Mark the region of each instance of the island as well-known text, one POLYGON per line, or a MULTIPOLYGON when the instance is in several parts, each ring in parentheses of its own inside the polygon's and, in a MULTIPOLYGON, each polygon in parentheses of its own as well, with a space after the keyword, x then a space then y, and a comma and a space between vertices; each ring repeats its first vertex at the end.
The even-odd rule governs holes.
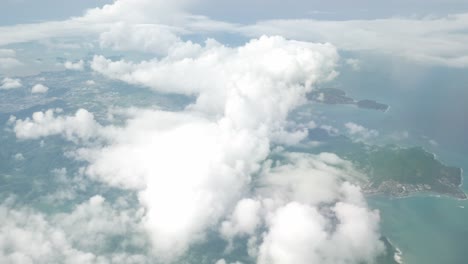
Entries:
POLYGON ((449 196, 459 199, 468 199, 463 190, 460 188, 463 182, 463 173, 462 169, 444 164, 433 154, 420 147, 404 147, 396 145, 374 145, 356 141, 344 135, 337 135, 328 133, 325 129, 319 128, 309 129, 308 139, 312 141, 321 141, 320 145, 316 146, 312 149, 306 146, 302 147, 295 147, 292 151, 301 151, 318 153, 323 152, 331 152, 335 153, 342 158, 351 161, 356 169, 366 176, 359 184, 365 194, 369 195, 380 194, 388 195, 392 197, 404 197, 418 193, 424 193, 449 196))
POLYGON ((419 192, 426 192, 451 196, 460 199, 467 199, 466 195, 460 188, 462 181, 462 168, 448 166, 436 159, 435 155, 426 151, 420 147, 403 148, 396 146, 387 146, 385 147, 375 148, 368 153, 368 161, 364 163, 364 170, 369 176, 369 182, 363 186, 363 191, 370 194, 377 193, 382 193, 389 194, 395 197, 404 197, 419 192))
POLYGON ((345 91, 339 89, 333 88, 321 88, 313 91, 307 94, 308 100, 326 104, 341 104, 354 105, 360 108, 367 109, 376 110, 386 112, 389 108, 389 106, 385 104, 379 103, 373 100, 366 99, 362 100, 356 100, 348 96, 345 91))

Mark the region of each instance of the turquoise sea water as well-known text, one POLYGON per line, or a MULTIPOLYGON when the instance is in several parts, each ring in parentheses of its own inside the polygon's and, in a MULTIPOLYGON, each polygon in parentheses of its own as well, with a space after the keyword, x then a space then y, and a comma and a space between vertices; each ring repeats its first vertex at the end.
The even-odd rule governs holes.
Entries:
MULTIPOLYGON (((323 122, 327 122, 344 131, 342 124, 351 121, 379 131, 380 135, 373 143, 378 144, 393 143, 404 146, 422 146, 427 150, 436 154, 438 159, 448 165, 462 168, 466 174, 468 170, 468 91, 468 78, 462 70, 416 67, 407 71, 390 67, 376 68, 364 68, 362 73, 343 74, 339 77, 335 85, 344 90, 353 97, 360 99, 373 99, 390 105, 391 109, 386 113, 367 111, 347 106, 327 106, 319 105, 311 106, 315 112, 322 113, 326 117, 323 122), (409 137, 396 138, 404 132, 408 132, 409 137), (437 142, 431 144, 430 140, 437 142)), ((381 196, 368 197, 368 201, 371 207, 380 210, 382 233, 390 239, 403 253, 404 263, 417 264, 438 264, 442 263, 453 264, 468 263, 468 201, 422 194, 411 197, 398 199, 381 196)), ((468 192, 467 186, 463 186, 464 191, 468 192)))
POLYGON ((374 197, 369 199, 370 206, 379 210, 382 218, 382 231, 392 242, 396 246, 403 252, 403 257, 404 263, 424 263, 428 264, 445 263, 455 263, 460 264, 467 263, 468 259, 468 202, 455 200, 448 198, 416 196, 414 197, 399 199, 391 199, 384 197, 374 197))

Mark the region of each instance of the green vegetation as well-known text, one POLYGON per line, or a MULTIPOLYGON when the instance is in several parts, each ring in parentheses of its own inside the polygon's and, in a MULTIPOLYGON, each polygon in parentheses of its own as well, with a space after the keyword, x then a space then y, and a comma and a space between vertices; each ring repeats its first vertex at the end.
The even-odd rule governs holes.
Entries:
POLYGON ((343 104, 354 105, 360 108, 384 111, 384 112, 388 110, 389 106, 385 104, 379 103, 375 101, 366 99, 358 101, 348 96, 345 91, 339 89, 333 88, 323 88, 312 91, 306 96, 309 100, 321 103, 328 104, 343 104))
POLYGON ((322 151, 333 152, 341 157, 351 161, 362 172, 367 176, 367 181, 361 185, 363 189, 367 194, 377 194, 382 193, 397 197, 404 197, 419 192, 425 192, 449 196, 461 199, 467 199, 466 195, 460 188, 462 181, 462 169, 455 167, 447 166, 437 159, 434 154, 430 153, 419 147, 413 147, 405 148, 394 145, 379 146, 377 145, 370 145, 360 142, 355 142, 344 136, 329 136, 323 129, 319 129, 310 130, 309 137, 315 140, 319 140, 324 143, 312 151, 324 152, 322 151))

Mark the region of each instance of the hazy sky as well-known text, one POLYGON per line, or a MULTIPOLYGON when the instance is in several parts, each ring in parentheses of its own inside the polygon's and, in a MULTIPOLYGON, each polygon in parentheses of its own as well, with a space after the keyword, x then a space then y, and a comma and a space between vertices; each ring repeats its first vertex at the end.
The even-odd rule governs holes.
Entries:
MULTIPOLYGON (((339 0, 322 1, 318 0, 291 0, 286 2, 281 0, 240 0, 236 1, 220 0, 198 0, 191 8, 194 13, 206 15, 213 18, 235 22, 250 22, 264 19, 283 18, 307 18, 341 20, 363 18, 368 19, 401 16, 443 15, 451 13, 459 13, 468 11, 468 1, 458 0, 429 0, 425 1, 409 0, 382 1, 364 0, 349 1, 339 0)), ((0 0, 0 25, 9 25, 21 23, 29 23, 47 20, 62 20, 71 16, 79 16, 88 8, 100 6, 114 1, 111 0, 86 0, 74 1, 52 0, 0 0)))
POLYGON ((62 20, 70 17, 71 16, 77 16, 82 15, 84 11, 88 8, 100 6, 104 4, 112 2, 111 0, 84 0, 74 1, 52 0, 43 0, 39 1, 33 0, 0 0, 0 24, 5 25, 9 25, 21 23, 30 23, 47 20, 62 20))

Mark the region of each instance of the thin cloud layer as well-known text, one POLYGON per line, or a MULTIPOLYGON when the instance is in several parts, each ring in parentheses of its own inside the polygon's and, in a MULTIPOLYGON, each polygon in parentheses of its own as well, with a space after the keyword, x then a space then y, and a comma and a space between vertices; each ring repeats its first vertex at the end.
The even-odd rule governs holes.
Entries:
POLYGON ((332 42, 339 49, 358 52, 368 52, 404 58, 414 62, 435 65, 442 65, 452 67, 468 67, 468 48, 464 44, 468 39, 464 33, 468 28, 468 14, 457 14, 444 17, 402 18, 387 18, 368 20, 325 21, 308 19, 288 20, 279 20, 260 21, 256 24, 244 26, 241 31, 252 37, 264 34, 278 34, 289 38, 307 41, 332 42))

